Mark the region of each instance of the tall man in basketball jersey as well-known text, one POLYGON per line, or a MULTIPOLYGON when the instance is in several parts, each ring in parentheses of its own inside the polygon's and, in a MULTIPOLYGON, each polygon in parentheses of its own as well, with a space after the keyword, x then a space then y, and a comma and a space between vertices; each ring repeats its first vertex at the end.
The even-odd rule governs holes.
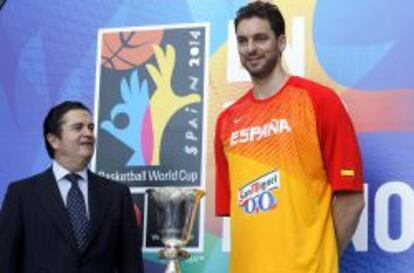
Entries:
POLYGON ((95 141, 93 133, 94 126, 90 111, 80 102, 64 102, 51 109, 44 122, 43 132, 48 153, 53 160, 51 167, 45 171, 32 177, 10 184, 8 188, 0 214, 0 272, 12 273, 141 273, 143 269, 138 228, 134 213, 132 200, 128 187, 100 177, 88 170, 87 166, 93 154, 95 141))
POLYGON ((253 86, 246 94, 220 114, 217 122, 215 144, 216 170, 216 215, 221 216, 230 216, 231 226, 231 244, 230 273, 338 273, 338 258, 350 240, 364 205, 362 190, 362 165, 356 138, 352 124, 339 98, 331 89, 309 80, 288 74, 281 65, 281 56, 286 44, 284 19, 276 6, 270 3, 252 2, 238 11, 235 23, 239 54, 242 64, 250 74, 253 86))

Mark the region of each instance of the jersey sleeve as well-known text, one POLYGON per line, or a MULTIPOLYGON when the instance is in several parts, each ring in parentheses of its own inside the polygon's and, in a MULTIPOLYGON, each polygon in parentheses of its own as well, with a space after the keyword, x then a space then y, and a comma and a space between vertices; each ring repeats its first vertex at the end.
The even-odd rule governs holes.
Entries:
POLYGON ((318 90, 318 93, 314 92, 311 96, 314 104, 316 116, 318 132, 318 136, 320 144, 325 167, 327 172, 328 180, 334 191, 362 191, 363 187, 362 165, 361 156, 354 128, 350 118, 343 104, 338 96, 331 90, 327 88, 323 88, 322 90, 318 90))
POLYGON ((228 163, 225 154, 221 135, 223 123, 223 115, 220 115, 217 121, 215 135, 215 141, 214 145, 215 151, 215 164, 216 168, 215 179, 215 210, 216 216, 230 216, 230 189, 228 167, 228 163))

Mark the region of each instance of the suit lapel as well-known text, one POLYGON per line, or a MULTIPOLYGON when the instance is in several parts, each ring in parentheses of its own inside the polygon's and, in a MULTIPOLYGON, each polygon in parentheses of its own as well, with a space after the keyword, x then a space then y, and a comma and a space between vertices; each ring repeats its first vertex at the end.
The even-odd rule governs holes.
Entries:
POLYGON ((107 193, 105 182, 92 172, 88 171, 88 195, 90 214, 90 227, 87 246, 91 243, 96 235, 99 228, 102 222, 107 211, 111 196, 107 193))
POLYGON ((60 193, 57 184, 55 177, 53 173, 52 168, 50 168, 40 175, 38 181, 36 181, 37 185, 37 193, 43 206, 45 210, 51 218, 53 222, 66 239, 77 250, 75 239, 72 230, 71 224, 68 216, 60 193))

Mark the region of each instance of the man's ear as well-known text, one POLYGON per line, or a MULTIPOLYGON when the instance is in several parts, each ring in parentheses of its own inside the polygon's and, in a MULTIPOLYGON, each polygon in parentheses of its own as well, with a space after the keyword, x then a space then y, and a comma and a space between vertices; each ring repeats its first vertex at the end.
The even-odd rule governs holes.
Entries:
POLYGON ((281 53, 285 50, 286 46, 286 36, 283 34, 281 34, 277 39, 278 46, 281 53))
POLYGON ((47 140, 49 143, 53 148, 55 150, 59 148, 60 140, 58 136, 54 134, 50 133, 48 133, 46 137, 47 137, 47 140))

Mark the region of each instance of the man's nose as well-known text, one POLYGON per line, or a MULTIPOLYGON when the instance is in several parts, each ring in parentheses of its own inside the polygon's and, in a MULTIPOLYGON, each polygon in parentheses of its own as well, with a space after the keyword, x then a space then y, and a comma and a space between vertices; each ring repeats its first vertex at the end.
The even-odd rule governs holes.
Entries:
POLYGON ((255 52, 256 50, 256 46, 254 42, 255 41, 250 41, 252 40, 248 41, 247 46, 247 52, 250 53, 250 54, 255 52))
POLYGON ((83 131, 85 136, 89 136, 93 137, 93 132, 94 134, 93 130, 94 132, 93 128, 88 128, 90 127, 86 126, 83 131))

